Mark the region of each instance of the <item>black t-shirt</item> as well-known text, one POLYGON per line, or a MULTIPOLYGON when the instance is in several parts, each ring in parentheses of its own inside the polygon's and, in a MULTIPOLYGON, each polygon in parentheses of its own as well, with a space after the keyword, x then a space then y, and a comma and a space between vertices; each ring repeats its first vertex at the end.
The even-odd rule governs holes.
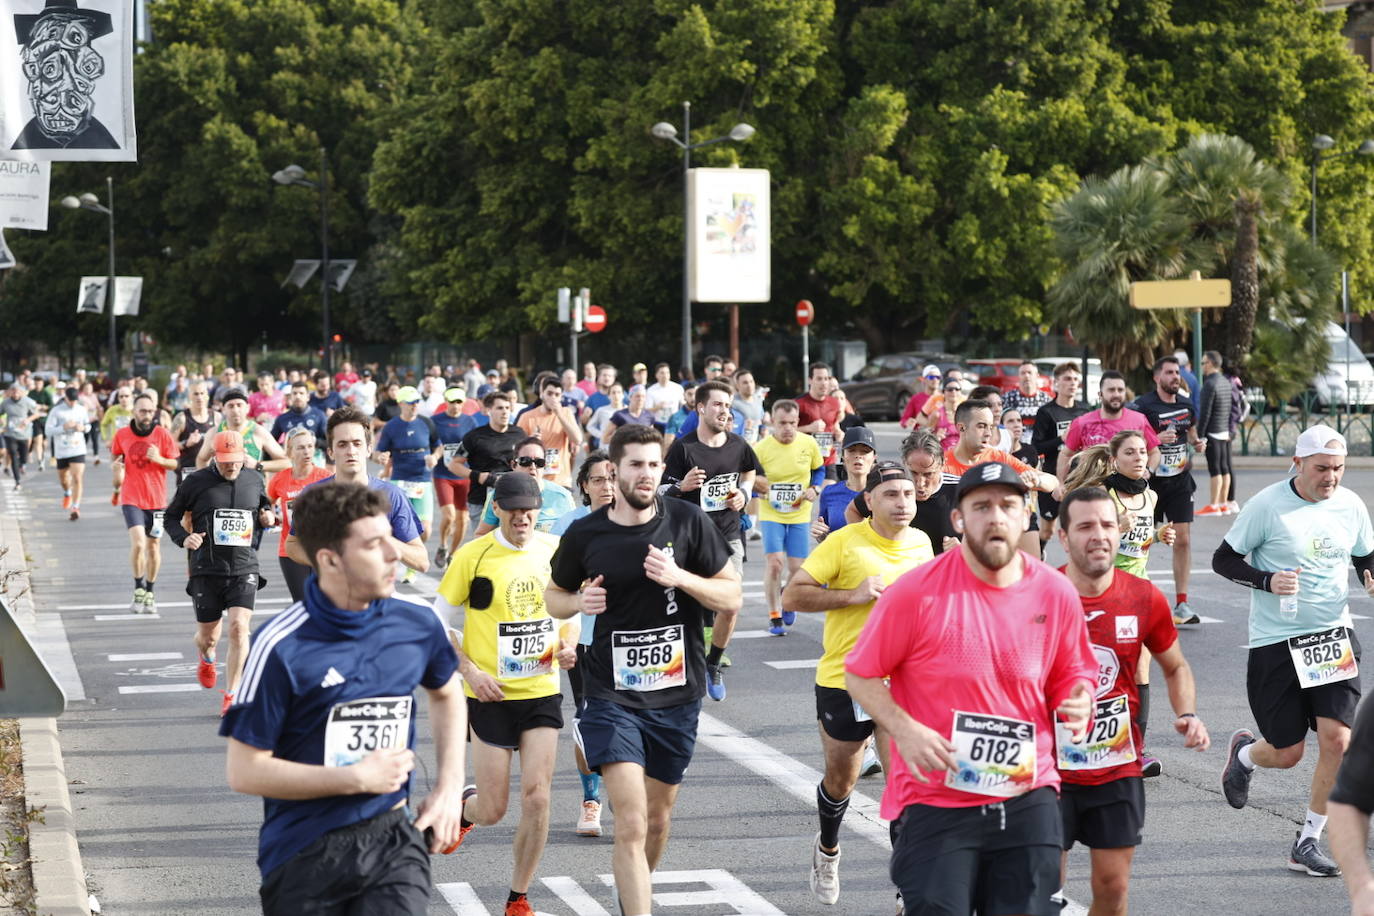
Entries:
POLYGON ((1158 434, 1172 428, 1178 436, 1172 444, 1160 443, 1160 464, 1154 476, 1161 477, 1177 476, 1188 471, 1191 464, 1189 453, 1188 434, 1197 424, 1197 414, 1192 402, 1186 397, 1177 397, 1173 403, 1165 403, 1156 390, 1138 397, 1130 406, 1145 415, 1153 430, 1158 434))
POLYGON ((188 555, 190 574, 235 577, 259 573, 257 549, 261 535, 258 518, 259 511, 273 508, 262 474, 243 470, 233 481, 223 478, 215 464, 188 475, 176 491, 164 514, 164 527, 171 540, 180 548, 190 532, 182 527, 183 514, 189 511, 192 515, 192 530, 204 536, 201 546, 188 555))
POLYGON ((1032 430, 1031 445, 1044 459, 1044 466, 1053 473, 1060 452, 1063 446, 1063 437, 1067 432, 1072 420, 1088 411, 1087 405, 1079 402, 1070 407, 1063 407, 1056 401, 1051 401, 1039 408, 1035 416, 1035 420, 1032 430))
POLYGON ((503 472, 511 470, 509 462, 520 442, 529 436, 523 429, 509 425, 504 432, 498 432, 488 425, 475 428, 464 436, 458 455, 466 458, 467 464, 472 473, 468 501, 470 505, 484 505, 488 486, 493 482, 478 483, 479 472, 503 472))
POLYGON ((399 403, 393 399, 385 398, 378 402, 373 415, 374 419, 383 423, 387 422, 394 417, 399 416, 399 403))
POLYGON ((738 485, 741 476, 757 468, 753 450, 741 437, 727 431, 725 444, 717 448, 702 444, 695 429, 685 436, 675 439, 668 451, 665 461, 664 482, 675 484, 681 481, 693 467, 700 467, 706 474, 706 481, 701 488, 687 492, 671 491, 673 495, 706 509, 708 515, 727 541, 741 539, 739 511, 727 508, 711 508, 722 503, 738 485), (703 494, 707 500, 707 505, 702 505, 703 494))
MULTIPOLYGON (((924 532, 930 540, 934 555, 938 555, 944 551, 943 543, 946 537, 958 537, 958 533, 954 528, 950 513, 955 506, 956 477, 955 482, 946 482, 926 501, 917 503, 916 515, 908 526, 924 532)), ((861 517, 867 518, 872 516, 864 498, 864 492, 860 491, 855 497, 852 504, 861 517)))
POLYGON ((659 497, 653 519, 639 526, 624 526, 611 521, 605 507, 573 522, 563 536, 552 560, 551 582, 567 591, 578 591, 586 580, 603 575, 608 607, 596 620, 592 643, 586 655, 583 679, 585 694, 632 708, 666 708, 700 700, 705 691, 705 649, 702 627, 711 624, 714 615, 684 590, 667 589, 646 577, 643 565, 650 543, 669 553, 680 568, 703 577, 713 577, 729 564, 731 552, 724 538, 699 508, 679 499, 659 497))

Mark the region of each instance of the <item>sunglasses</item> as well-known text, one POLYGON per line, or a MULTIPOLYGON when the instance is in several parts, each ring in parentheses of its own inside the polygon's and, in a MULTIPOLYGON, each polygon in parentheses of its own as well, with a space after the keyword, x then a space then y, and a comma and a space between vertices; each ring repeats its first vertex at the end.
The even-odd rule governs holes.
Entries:
POLYGON ((963 386, 957 385, 949 385, 945 386, 943 390, 948 392, 955 391, 960 391, 963 386))
POLYGON ((524 456, 517 458, 517 464, 522 467, 529 467, 544 468, 546 465, 546 460, 542 458, 524 456))

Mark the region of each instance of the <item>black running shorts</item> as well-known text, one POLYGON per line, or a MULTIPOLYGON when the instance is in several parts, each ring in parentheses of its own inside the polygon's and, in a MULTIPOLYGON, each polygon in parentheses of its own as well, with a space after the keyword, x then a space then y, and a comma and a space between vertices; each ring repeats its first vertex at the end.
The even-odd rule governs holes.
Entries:
POLYGON ((890 866, 891 879, 901 891, 906 914, 966 914, 976 912, 982 916, 1059 916, 1060 907, 1049 899, 1059 886, 1062 826, 1055 791, 1044 786, 1025 795, 1002 802, 959 808, 909 805, 902 814, 890 866))
MULTIPOLYGON (((1316 731, 1316 717, 1331 718, 1352 727, 1361 694, 1360 677, 1305 689, 1300 687, 1287 642, 1282 642, 1250 649, 1247 668, 1247 691, 1250 707, 1260 733, 1273 747, 1282 748, 1304 743, 1308 730, 1316 731)), ((1361 656, 1360 643, 1354 631, 1348 630, 1357 664, 1361 656)))
POLYGON ((518 749, 522 733, 527 730, 543 727, 561 729, 564 724, 562 713, 562 694, 555 694, 547 697, 483 702, 471 697, 467 698, 468 718, 473 734, 485 744, 513 750, 518 749))
POLYGON ((253 609, 260 579, 255 573, 242 576, 194 576, 189 579, 186 588, 187 594, 191 596, 196 619, 200 623, 213 623, 219 621, 228 608, 240 608, 253 609))
POLYGON ((1165 477, 1153 476, 1150 480, 1150 486, 1158 496, 1155 511, 1155 522, 1158 524, 1166 519, 1170 522, 1182 524, 1193 522, 1194 513, 1193 497, 1196 487, 1196 482, 1189 471, 1177 475, 1165 477))
POLYGON ((85 464, 85 455, 81 454, 63 458, 56 458, 56 466, 58 470, 66 469, 73 464, 85 464))
POLYGON ((1142 777, 1132 776, 1113 780, 1099 785, 1080 785, 1064 782, 1061 787, 1060 808, 1063 827, 1063 849, 1070 849, 1077 841, 1092 849, 1114 849, 1139 845, 1144 824, 1145 802, 1142 777))
POLYGON ((874 733, 874 725, 871 719, 859 719, 855 704, 847 690, 815 685, 817 717, 826 734, 834 740, 848 742, 862 742, 874 733))

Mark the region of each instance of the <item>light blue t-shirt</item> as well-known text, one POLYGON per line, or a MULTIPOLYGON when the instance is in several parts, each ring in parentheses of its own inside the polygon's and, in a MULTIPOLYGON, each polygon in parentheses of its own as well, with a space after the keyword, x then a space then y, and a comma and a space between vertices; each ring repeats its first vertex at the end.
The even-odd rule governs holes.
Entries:
MULTIPOLYGON (((576 506, 572 497, 567 489, 558 484, 540 479, 539 483, 542 497, 542 506, 536 519, 536 529, 540 531, 551 532, 555 523, 576 506)), ((495 512, 492 499, 494 487, 488 490, 481 521, 494 527, 499 527, 499 520, 495 512)))
POLYGON ((1266 571, 1300 568, 1297 618, 1289 622, 1279 616, 1279 596, 1267 591, 1252 590, 1249 623, 1249 644, 1253 648, 1274 644, 1294 637, 1352 624, 1348 606, 1348 583, 1352 557, 1374 554, 1374 532, 1365 503, 1351 490, 1340 486, 1329 499, 1312 503, 1297 495, 1292 478, 1270 485, 1246 503, 1225 539, 1236 552, 1248 556, 1251 566, 1266 571))
MULTIPOLYGON (((560 517, 554 524, 549 533, 561 537, 567 530, 573 522, 590 514, 591 510, 589 506, 583 505, 577 507, 560 517)), ((585 646, 591 645, 595 619, 593 615, 583 613, 579 615, 579 624, 580 628, 579 643, 585 646)))

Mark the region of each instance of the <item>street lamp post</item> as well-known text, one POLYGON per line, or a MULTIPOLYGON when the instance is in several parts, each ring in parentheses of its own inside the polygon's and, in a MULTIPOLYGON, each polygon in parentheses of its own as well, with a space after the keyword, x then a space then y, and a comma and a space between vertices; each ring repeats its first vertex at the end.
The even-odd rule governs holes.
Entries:
POLYGON ((322 313, 322 357, 324 372, 332 374, 332 342, 330 320, 330 270, 329 265, 328 166, 325 148, 320 148, 320 179, 317 183, 306 178, 305 170, 300 166, 293 164, 273 174, 272 179, 279 184, 288 186, 295 185, 318 189, 320 194, 321 230, 321 291, 322 313))
POLYGON ((658 122, 651 127, 651 134, 656 138, 670 141, 682 149, 683 157, 683 189, 684 211, 683 266, 681 322, 681 353, 680 366, 688 369, 692 366, 691 343, 691 306, 689 273, 690 269, 689 258, 691 231, 689 199, 688 176, 691 166, 691 150, 730 140, 739 142, 749 139, 756 131, 751 125, 741 122, 733 126, 727 135, 695 143, 691 143, 690 120, 691 102, 683 101, 683 137, 678 139, 676 127, 667 122, 658 122))
POLYGON ((108 341, 109 377, 111 385, 118 384, 119 361, 116 328, 115 303, 116 267, 115 220, 112 177, 107 176, 107 203, 103 206, 94 194, 87 192, 78 197, 70 196, 62 198, 61 205, 69 209, 82 209, 104 214, 108 217, 108 270, 105 294, 105 305, 108 317, 108 341))
POLYGON ((1322 154, 1335 145, 1335 140, 1327 134, 1317 134, 1312 141, 1311 187, 1310 233, 1313 244, 1317 244, 1317 188, 1318 166, 1322 160, 1352 155, 1369 156, 1374 154, 1374 139, 1365 139, 1358 148, 1342 152, 1322 154))

